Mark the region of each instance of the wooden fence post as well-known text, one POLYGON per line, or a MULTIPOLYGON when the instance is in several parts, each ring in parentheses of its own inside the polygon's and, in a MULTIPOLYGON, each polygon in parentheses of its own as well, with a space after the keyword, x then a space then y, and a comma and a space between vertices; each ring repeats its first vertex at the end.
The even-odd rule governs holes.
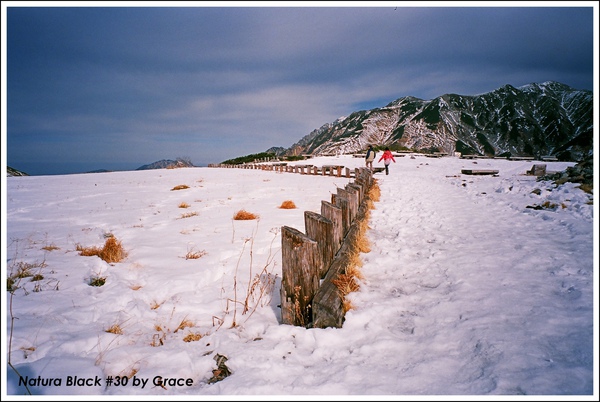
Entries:
POLYGON ((298 326, 306 326, 312 321, 312 311, 311 302, 319 286, 320 278, 318 269, 319 252, 317 242, 296 229, 284 225, 281 230, 282 242, 282 273, 281 296, 281 314, 283 323, 298 326))
POLYGON ((355 183, 350 183, 346 185, 346 188, 349 189, 349 188, 353 189, 358 192, 358 203, 362 202, 363 199, 365 194, 364 187, 354 182, 355 183))
POLYGON ((323 216, 312 211, 305 211, 305 230, 307 236, 317 241, 320 256, 318 270, 320 279, 324 277, 327 271, 337 249, 334 250, 333 227, 333 222, 323 216))
POLYGON ((345 188, 348 195, 349 206, 350 214, 350 223, 352 223, 357 215, 360 202, 360 192, 353 184, 348 184, 345 188))
POLYGON ((334 255, 341 246, 344 237, 342 217, 342 209, 332 203, 326 201, 322 201, 321 206, 321 214, 332 222, 333 226, 334 255))
POLYGON ((342 217, 343 235, 345 236, 351 224, 350 203, 349 199, 350 197, 349 193, 345 190, 341 188, 337 188, 337 194, 335 197, 335 205, 342 209, 342 217))

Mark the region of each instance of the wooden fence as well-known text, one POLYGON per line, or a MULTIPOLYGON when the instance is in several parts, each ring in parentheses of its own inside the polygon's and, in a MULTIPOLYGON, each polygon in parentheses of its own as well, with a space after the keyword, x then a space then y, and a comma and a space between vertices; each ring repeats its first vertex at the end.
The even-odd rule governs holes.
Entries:
POLYGON ((259 164, 257 163, 243 164, 209 164, 208 167, 233 168, 252 169, 281 172, 287 172, 311 175, 333 176, 340 177, 345 177, 349 178, 354 177, 355 170, 349 168, 341 165, 328 165, 318 166, 310 164, 303 164, 289 165, 284 162, 280 163, 259 164))
POLYGON ((310 211, 304 211, 305 233, 288 226, 282 226, 282 281, 280 290, 282 323, 310 328, 342 327, 344 317, 343 296, 334 282, 341 274, 345 275, 359 230, 358 223, 365 218, 368 209, 367 196, 374 181, 372 171, 365 167, 351 169, 340 165, 326 165, 320 167, 306 164, 290 165, 283 163, 269 164, 212 164, 208 167, 254 169, 315 175, 355 178, 353 182, 348 183, 344 188, 338 188, 337 193, 331 195, 331 201, 322 201, 320 214, 310 211))
POLYGON ((281 307, 282 323, 291 325, 320 328, 342 326, 344 317, 343 296, 333 282, 340 274, 344 274, 348 266, 354 242, 359 232, 358 222, 365 217, 368 208, 366 197, 373 183, 372 171, 366 168, 356 168, 354 172, 355 180, 333 194, 331 202, 322 201, 320 214, 310 211, 305 211, 305 233, 288 226, 282 226, 282 266, 281 307))

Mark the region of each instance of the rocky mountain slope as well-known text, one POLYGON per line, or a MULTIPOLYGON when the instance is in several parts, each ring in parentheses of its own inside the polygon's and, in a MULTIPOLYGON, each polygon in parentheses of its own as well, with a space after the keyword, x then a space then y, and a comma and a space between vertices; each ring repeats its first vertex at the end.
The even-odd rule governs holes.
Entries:
POLYGON ((162 160, 138 167, 136 170, 143 170, 156 169, 171 168, 194 167, 193 163, 189 159, 185 158, 178 158, 175 160, 162 160))
POLYGON ((29 176, 27 173, 20 171, 9 166, 7 166, 7 177, 18 176, 29 176))
POLYGON ((287 149, 278 152, 279 155, 321 154, 351 153, 365 150, 369 144, 389 147, 397 150, 406 149, 424 152, 460 153, 493 156, 542 156, 551 155, 563 160, 578 161, 593 153, 593 95, 591 91, 576 90, 558 82, 545 82, 541 84, 534 83, 517 88, 507 85, 489 93, 473 96, 446 94, 428 101, 409 96, 398 99, 381 108, 354 112, 349 116, 340 118, 315 130, 287 149))

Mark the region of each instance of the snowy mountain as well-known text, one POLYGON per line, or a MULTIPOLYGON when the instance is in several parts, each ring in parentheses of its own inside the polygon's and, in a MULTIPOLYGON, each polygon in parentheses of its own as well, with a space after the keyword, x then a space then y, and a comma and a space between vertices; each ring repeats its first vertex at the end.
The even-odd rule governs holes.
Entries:
POLYGON ((136 170, 147 170, 156 169, 173 168, 190 167, 194 167, 193 163, 187 158, 178 158, 175 160, 169 160, 169 159, 157 161, 150 164, 144 165, 137 168, 136 170))
POLYGON ((314 154, 319 155, 350 153, 365 150, 368 144, 387 146, 395 150, 408 149, 424 152, 435 152, 472 154, 492 156, 541 156, 552 155, 561 160, 576 161, 593 154, 593 95, 591 91, 574 89, 558 82, 545 82, 541 84, 532 83, 518 88, 508 85, 491 92, 474 96, 447 94, 428 101, 409 96, 398 99, 381 108, 359 111, 316 129, 285 151, 284 155, 314 154))
POLYGON ((20 171, 9 166, 7 166, 7 177, 18 176, 29 176, 27 173, 20 171))

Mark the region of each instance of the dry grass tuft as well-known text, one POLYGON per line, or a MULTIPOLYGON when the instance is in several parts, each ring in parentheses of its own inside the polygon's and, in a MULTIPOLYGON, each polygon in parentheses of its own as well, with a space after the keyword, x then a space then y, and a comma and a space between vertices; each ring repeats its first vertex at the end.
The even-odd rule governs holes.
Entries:
POLYGON ((339 274, 337 278, 332 280, 332 283, 337 287, 339 291, 341 296, 344 297, 350 293, 354 292, 359 290, 359 286, 356 281, 355 277, 349 274, 339 274))
POLYGON ((100 254, 100 258, 109 263, 119 262, 126 257, 126 253, 124 250, 120 241, 113 237, 107 239, 103 248, 100 254))
POLYGON ((154 310, 158 309, 164 302, 160 302, 160 303, 154 300, 153 300, 150 306, 151 309, 154 310))
POLYGON ((346 296, 351 293, 359 290, 359 286, 356 280, 357 277, 355 275, 357 271, 353 270, 355 268, 351 268, 346 274, 339 274, 337 278, 332 280, 332 282, 336 287, 342 300, 343 312, 345 313, 354 307, 351 302, 346 296))
POLYGON ((177 190, 187 189, 190 187, 187 185, 178 185, 174 187, 170 190, 172 191, 177 190))
POLYGON ((358 266, 353 265, 346 268, 346 274, 351 276, 355 278, 360 280, 364 280, 364 276, 360 270, 358 266))
MULTIPOLYGON (((31 353, 35 352, 36 348, 32 346, 30 347, 19 347, 21 348, 18 348, 24 352, 24 358, 27 359, 31 353)), ((10 365, 10 362, 9 363, 10 365)))
POLYGON ((348 259, 348 267, 346 268, 346 272, 347 272, 354 267, 362 267, 363 265, 362 259, 361 259, 359 250, 358 250, 355 245, 349 252, 348 259))
POLYGON ((258 218, 259 216, 256 214, 248 212, 244 210, 239 210, 241 211, 236 212, 233 217, 234 220, 253 220, 258 218))
POLYGON ((109 263, 114 263, 122 261, 127 255, 120 241, 119 241, 114 237, 110 237, 106 239, 103 248, 95 247, 84 247, 80 245, 76 245, 76 250, 79 251, 81 256, 98 256, 103 260, 109 263))
POLYGON ((362 253, 369 253, 371 250, 371 245, 369 240, 366 235, 368 227, 368 223, 366 219, 359 223, 359 234, 355 240, 355 246, 358 251, 362 253))
POLYGON ((286 200, 282 202, 282 203, 279 207, 279 208, 284 209, 293 209, 297 208, 294 202, 290 200, 286 200))
POLYGON ((198 214, 198 212, 188 212, 190 213, 185 213, 180 216, 180 219, 183 219, 195 216, 199 215, 198 214))
POLYGON ((178 207, 181 208, 189 208, 190 206, 191 205, 185 202, 181 202, 178 207))
POLYGON ((105 332, 110 333, 121 335, 123 334, 123 332, 121 328, 118 324, 113 324, 110 328, 105 331, 105 332))
POLYGON ((351 301, 345 298, 344 298, 342 304, 342 306, 344 313, 348 312, 350 310, 354 309, 354 306, 351 301))
POLYGON ((42 247, 43 250, 50 251, 61 249, 52 243, 51 245, 49 245, 42 247))
POLYGON ((191 321, 187 319, 183 319, 175 331, 174 331, 175 333, 186 328, 190 327, 194 327, 195 324, 191 321))
POLYGON ((381 192, 377 179, 375 179, 372 185, 367 194, 368 198, 374 202, 379 202, 380 200, 381 192))
POLYGON ((200 251, 189 250, 191 251, 188 251, 185 257, 186 260, 193 259, 198 259, 202 257, 208 253, 204 250, 200 251))
POLYGON ((202 338, 202 334, 198 333, 190 333, 184 337, 183 340, 185 342, 191 342, 200 340, 202 338))

